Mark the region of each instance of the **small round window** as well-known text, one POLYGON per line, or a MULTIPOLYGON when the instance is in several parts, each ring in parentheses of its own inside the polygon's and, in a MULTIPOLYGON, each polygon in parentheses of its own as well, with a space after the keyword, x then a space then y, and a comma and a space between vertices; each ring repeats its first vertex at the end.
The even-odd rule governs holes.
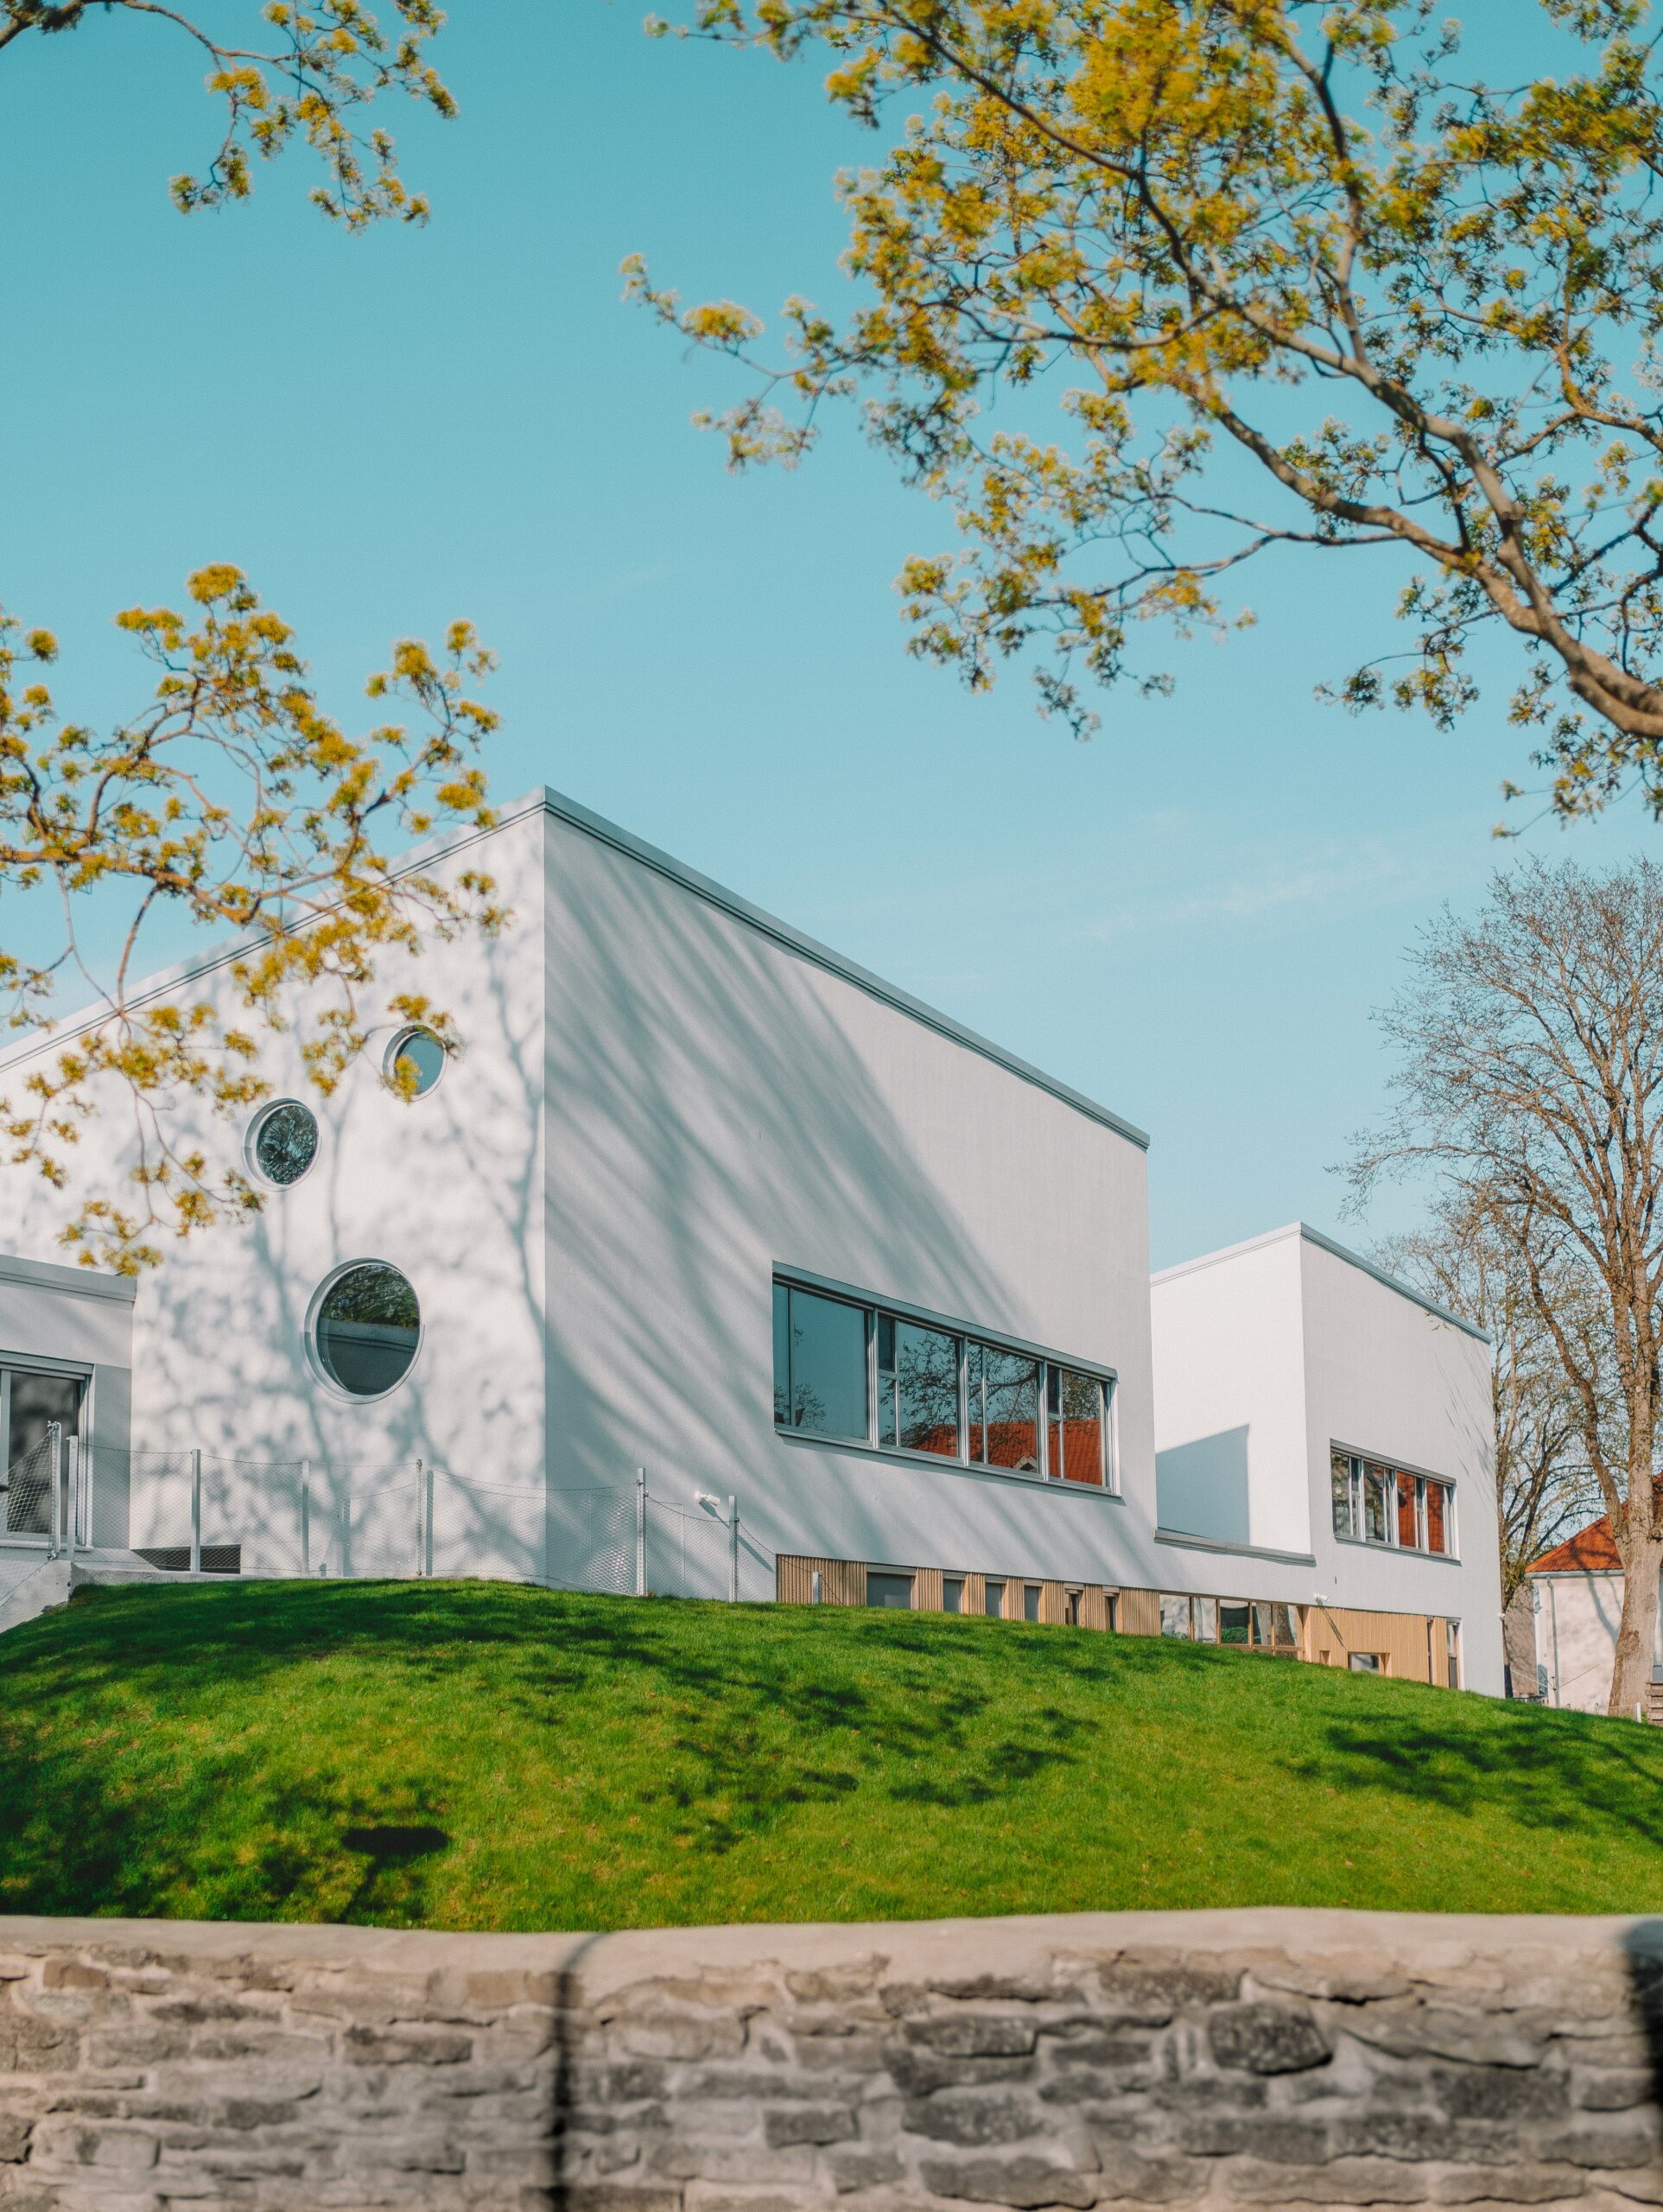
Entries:
POLYGON ((312 1346, 319 1366, 331 1382, 351 1397, 367 1399, 381 1396, 401 1382, 415 1359, 421 1338, 421 1313, 414 1289, 401 1272, 380 1262, 362 1262, 344 1268, 327 1285, 311 1326, 312 1346))
POLYGON ((249 1157, 255 1170, 268 1184, 282 1187, 296 1183, 308 1172, 316 1156, 319 1142, 318 1125, 311 1111, 298 1101, 282 1101, 265 1109, 253 1123, 249 1138, 249 1157))
POLYGON ((384 1072, 393 1085, 408 1096, 421 1097, 434 1090, 443 1073, 447 1058, 446 1048, 434 1032, 414 1025, 400 1032, 389 1046, 384 1062, 384 1072))

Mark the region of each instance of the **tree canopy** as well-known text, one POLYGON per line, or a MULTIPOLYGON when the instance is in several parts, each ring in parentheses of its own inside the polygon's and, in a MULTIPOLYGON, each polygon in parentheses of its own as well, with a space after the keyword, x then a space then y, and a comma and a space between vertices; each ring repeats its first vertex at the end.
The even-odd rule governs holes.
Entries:
MULTIPOLYGON (((384 718, 356 736, 322 707, 289 630, 233 564, 220 561, 189 578, 190 613, 136 606, 116 618, 158 672, 149 702, 105 732, 60 718, 43 676, 58 641, 0 610, 0 894, 8 894, 9 942, 0 944, 0 1027, 50 1041, 0 1079, 0 1136, 10 1160, 66 1185, 70 1153, 88 1116, 119 1096, 134 1113, 136 1152, 126 1191, 94 1190, 62 1230, 82 1260, 130 1273, 159 1261, 158 1232, 181 1234, 258 1209, 261 1196, 246 1174, 177 1136, 169 1108, 188 1096, 229 1116, 268 1095, 260 1065, 263 1033, 293 1027, 310 1081, 326 1094, 364 1046, 382 956, 505 919, 486 874, 470 869, 447 881, 394 862, 388 841, 492 819, 477 750, 497 719, 470 691, 492 664, 467 622, 452 623, 441 652, 404 639, 366 690, 384 718), (225 932, 235 941, 227 998, 139 988, 162 917, 225 932), (119 918, 112 959, 95 958, 82 924, 119 918), (61 919, 48 950, 29 944, 49 901, 61 919), (53 1033, 70 995, 89 1002, 70 1028, 53 1033)), ((391 0, 380 16, 359 0, 245 0, 251 44, 155 0, 0 0, 0 51, 92 28, 113 10, 154 24, 208 60, 207 90, 224 104, 224 136, 206 172, 173 179, 174 202, 187 214, 246 198, 254 164, 303 141, 324 165, 312 200, 352 232, 382 219, 424 220, 428 206, 401 180, 390 134, 366 114, 383 94, 402 92, 447 118, 455 104, 425 55, 444 18, 432 0, 391 0)), ((375 1007, 422 1023, 455 1043, 450 1016, 416 992, 380 990, 375 1007)))
POLYGON ((853 223, 846 264, 862 296, 841 321, 798 297, 785 303, 784 349, 768 355, 758 317, 731 301, 688 308, 631 258, 632 293, 694 341, 748 362, 759 375, 739 405, 702 419, 722 430, 733 466, 802 459, 830 401, 858 401, 868 433, 920 488, 954 508, 958 549, 909 560, 899 580, 915 650, 985 688, 1008 656, 1031 657, 1044 707, 1083 734, 1096 725, 1090 685, 1168 683, 1141 645, 1148 624, 1223 628, 1243 619, 1235 573, 1276 547, 1362 569, 1380 556, 1409 633, 1403 655, 1334 670, 1331 690, 1355 709, 1393 701, 1448 727, 1477 694, 1469 648, 1488 630, 1514 639, 1523 664, 1508 710, 1550 772, 1552 805, 1574 815, 1634 787, 1663 812, 1663 85, 1642 0, 1507 0, 1488 12, 1514 35, 1556 43, 1565 67, 1498 85, 1464 65, 1460 32, 1427 0, 702 0, 684 33, 791 58, 822 52, 828 97, 866 125, 916 102, 881 162, 839 179, 853 223))
POLYGON ((446 119, 456 113, 454 99, 427 58, 426 47, 445 22, 434 0, 390 0, 391 29, 362 0, 269 0, 247 10, 251 31, 263 26, 265 35, 252 44, 236 41, 185 10, 159 4, 159 0, 0 0, 0 54, 20 41, 79 31, 113 12, 156 24, 207 63, 206 89, 222 102, 225 117, 220 143, 201 175, 181 173, 171 181, 175 203, 186 213, 249 196, 254 161, 271 161, 298 138, 321 158, 327 181, 312 191, 314 204, 354 231, 384 217, 422 222, 429 213, 427 199, 409 190, 398 172, 393 137, 380 124, 366 124, 365 111, 385 92, 402 92, 446 119))

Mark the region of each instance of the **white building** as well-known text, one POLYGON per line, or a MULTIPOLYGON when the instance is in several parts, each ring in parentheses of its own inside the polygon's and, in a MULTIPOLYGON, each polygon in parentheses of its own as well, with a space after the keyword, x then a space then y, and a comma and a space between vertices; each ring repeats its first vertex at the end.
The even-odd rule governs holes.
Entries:
MULTIPOLYGON (((1528 1570, 1539 1693, 1549 1705, 1602 1714, 1608 1711, 1624 1594, 1624 1573, 1608 1516, 1603 1516, 1539 1558, 1528 1570)), ((1649 1719, 1663 1719, 1663 1622, 1660 1618, 1653 1670, 1649 1719)))
POLYGON ((1300 1223, 1159 1273, 1152 1284, 1158 1548, 1166 1556, 1169 1589, 1223 1592, 1250 1580, 1254 1594, 1304 1608, 1297 1632, 1303 1656, 1331 1663, 1499 1691, 1501 1681, 1501 1594, 1488 1346, 1482 1334, 1306 1225, 1300 1223))
MULTIPOLYGON (((465 1048, 449 1060, 431 1039, 389 1031, 327 1101, 272 1046, 276 1096, 242 1129, 181 1106, 178 1134, 251 1168, 269 1187, 255 1224, 189 1240, 140 1284, 133 1319, 130 1436, 88 1432, 83 1457, 100 1535, 177 1565, 194 1537, 208 1563, 252 1572, 505 1572, 584 1587, 662 1590, 904 1605, 1158 1629, 1163 1589, 1307 1607, 1313 1588, 1280 1554, 1311 1550, 1267 1486, 1230 1580, 1158 1530, 1144 1136, 1127 1122, 561 797, 542 792, 422 857, 433 874, 486 866, 515 918, 502 937, 428 946, 410 982, 456 1017, 465 1048), (635 1469, 647 1469, 645 1561, 638 1560, 635 1469), (402 1055, 422 1091, 406 1102, 382 1077, 402 1055)), ((109 1188, 130 1164, 114 1114, 90 1124, 75 1160, 85 1187, 109 1188)), ((27 1189, 14 1243, 50 1255, 65 1196, 27 1189)), ((1500 1687, 1475 1619, 1464 1678, 1500 1687)), ((226 957, 187 971, 194 997, 223 989, 226 957)), ((1376 1562, 1359 1547, 1342 1595, 1360 1600, 1376 1562)))

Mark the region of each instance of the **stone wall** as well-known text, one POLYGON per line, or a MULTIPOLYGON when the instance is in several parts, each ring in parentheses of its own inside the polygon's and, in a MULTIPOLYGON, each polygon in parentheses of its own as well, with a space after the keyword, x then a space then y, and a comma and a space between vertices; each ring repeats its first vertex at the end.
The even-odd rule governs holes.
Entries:
POLYGON ((1622 2207, 1663 2203, 1654 2033, 1663 2012, 1663 1923, 1260 1911, 522 1937, 157 1923, 0 1919, 0 2212, 142 2212, 393 2207, 420 2212, 775 2212, 807 2205, 1074 2207, 1444 2205, 1622 2207))

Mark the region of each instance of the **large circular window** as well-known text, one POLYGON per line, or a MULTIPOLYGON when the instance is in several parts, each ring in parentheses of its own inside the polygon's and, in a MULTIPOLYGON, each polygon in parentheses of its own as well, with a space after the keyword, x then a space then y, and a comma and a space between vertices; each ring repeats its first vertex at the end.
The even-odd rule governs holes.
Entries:
POLYGON ((447 1058, 445 1046, 433 1032, 421 1026, 411 1026, 398 1033, 389 1046, 384 1062, 384 1072, 390 1082, 408 1096, 421 1097, 435 1088, 444 1071, 447 1058))
POLYGON ((267 1107, 257 1118, 251 1129, 248 1143, 249 1160, 257 1173, 268 1183, 282 1188, 297 1182, 311 1166, 318 1151, 319 1135, 317 1122, 308 1108, 296 1101, 285 1100, 267 1107))
POLYGON ((352 1398, 370 1399, 384 1395, 401 1382, 416 1357, 421 1338, 421 1311, 412 1286, 399 1271, 380 1262, 359 1262, 342 1269, 325 1285, 310 1327, 311 1346, 319 1368, 330 1382, 352 1398))

